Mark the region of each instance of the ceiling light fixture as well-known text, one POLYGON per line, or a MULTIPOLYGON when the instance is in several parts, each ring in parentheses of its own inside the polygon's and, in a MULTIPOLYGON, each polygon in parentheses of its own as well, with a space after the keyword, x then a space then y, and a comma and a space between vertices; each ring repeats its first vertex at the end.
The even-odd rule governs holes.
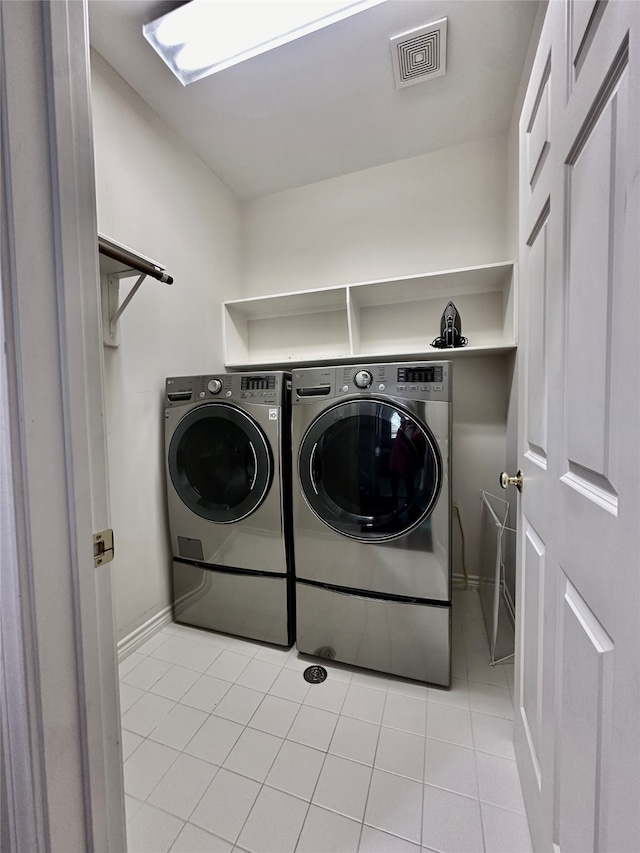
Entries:
POLYGON ((386 1, 382 0, 254 0, 190 0, 192 1, 143 26, 143 35, 181 82, 185 85, 339 21, 386 1))

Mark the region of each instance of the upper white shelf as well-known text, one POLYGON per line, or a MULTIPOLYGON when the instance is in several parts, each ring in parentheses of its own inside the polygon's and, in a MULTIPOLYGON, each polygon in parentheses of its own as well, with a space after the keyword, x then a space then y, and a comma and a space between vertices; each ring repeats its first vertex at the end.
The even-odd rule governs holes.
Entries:
POLYGON ((516 345, 516 298, 515 265, 511 262, 391 279, 229 301, 222 305, 225 364, 231 368, 285 365, 393 358, 397 356, 432 359, 495 353, 513 349, 516 345), (440 318, 449 299, 454 301, 462 319, 462 333, 470 340, 466 348, 445 351, 431 347, 431 341, 440 334, 440 318))

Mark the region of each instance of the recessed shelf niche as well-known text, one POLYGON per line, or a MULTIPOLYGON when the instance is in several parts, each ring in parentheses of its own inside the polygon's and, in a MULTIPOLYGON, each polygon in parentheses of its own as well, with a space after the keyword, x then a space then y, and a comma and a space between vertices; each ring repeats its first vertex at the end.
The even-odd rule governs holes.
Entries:
POLYGON ((446 350, 446 358, 512 350, 516 345, 515 322, 515 269, 513 261, 498 264, 413 276, 400 279, 390 279, 224 302, 222 310, 226 365, 232 368, 346 361, 372 357, 381 359, 399 356, 443 358, 443 351, 431 347, 431 341, 440 334, 440 318, 448 301, 453 299, 462 317, 462 332, 470 341, 464 349, 446 350))

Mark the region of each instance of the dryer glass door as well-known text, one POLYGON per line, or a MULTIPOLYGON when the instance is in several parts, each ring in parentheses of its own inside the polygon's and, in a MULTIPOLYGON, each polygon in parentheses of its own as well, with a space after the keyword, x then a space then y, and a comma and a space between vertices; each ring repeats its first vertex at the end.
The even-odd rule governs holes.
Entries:
POLYGON ((168 458, 168 466, 173 485, 181 499, 192 512, 213 522, 229 523, 241 520, 256 510, 265 498, 271 484, 273 473, 272 455, 264 434, 256 422, 240 409, 230 404, 212 403, 193 409, 179 423, 170 442, 168 458))
POLYGON ((365 541, 383 541, 398 538, 421 524, 432 512, 441 488, 442 462, 437 443, 429 428, 412 414, 390 403, 365 399, 343 402, 322 413, 311 425, 302 440, 299 453, 299 482, 308 504, 320 520, 334 530, 350 538, 365 541))

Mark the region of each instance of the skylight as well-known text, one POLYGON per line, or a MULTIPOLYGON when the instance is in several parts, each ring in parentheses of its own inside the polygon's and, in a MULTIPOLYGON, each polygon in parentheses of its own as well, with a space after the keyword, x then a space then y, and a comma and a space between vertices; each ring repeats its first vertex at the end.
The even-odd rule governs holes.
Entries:
POLYGON ((184 86, 188 84, 379 4, 385 0, 257 0, 190 0, 192 1, 143 26, 143 34, 184 86))

